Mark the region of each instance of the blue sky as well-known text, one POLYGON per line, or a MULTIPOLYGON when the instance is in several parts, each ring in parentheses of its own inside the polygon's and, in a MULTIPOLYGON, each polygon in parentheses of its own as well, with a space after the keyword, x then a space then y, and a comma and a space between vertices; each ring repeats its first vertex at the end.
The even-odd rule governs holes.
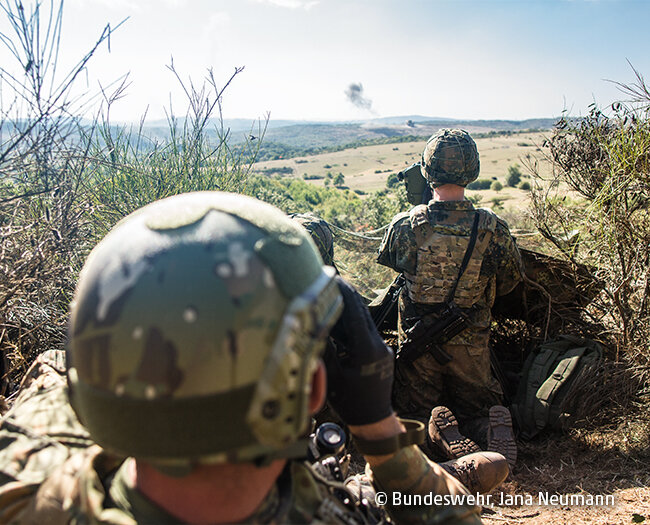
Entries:
POLYGON ((129 72, 131 82, 126 95, 111 110, 114 119, 138 120, 148 106, 149 117, 162 119, 171 99, 176 112, 181 113, 185 104, 174 76, 166 68, 171 56, 181 75, 199 83, 211 66, 219 83, 225 81, 237 65, 246 67, 227 90, 223 102, 224 117, 258 118, 270 111, 272 118, 339 120, 413 114, 454 118, 518 119, 557 116, 565 108, 575 115, 584 114, 592 101, 607 105, 622 95, 606 79, 629 82, 634 78, 627 59, 643 74, 650 75, 650 2, 643 0, 398 0, 66 0, 62 57, 69 62, 92 44, 104 25, 130 18, 111 38, 111 53, 104 46, 90 65, 87 77, 89 90, 129 72), (361 83, 370 108, 355 107, 344 94, 350 83, 361 83))

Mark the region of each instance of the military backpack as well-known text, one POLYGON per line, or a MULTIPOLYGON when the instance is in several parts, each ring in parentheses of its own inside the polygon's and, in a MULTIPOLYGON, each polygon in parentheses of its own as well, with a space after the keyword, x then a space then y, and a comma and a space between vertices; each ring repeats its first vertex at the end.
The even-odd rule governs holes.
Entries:
POLYGON ((576 381, 589 369, 599 364, 602 359, 603 351, 601 345, 593 340, 567 335, 561 335, 554 339, 544 342, 529 355, 525 361, 517 393, 512 406, 512 410, 519 425, 522 437, 529 439, 533 437, 545 428, 558 429, 565 428, 573 415, 579 389, 576 381))

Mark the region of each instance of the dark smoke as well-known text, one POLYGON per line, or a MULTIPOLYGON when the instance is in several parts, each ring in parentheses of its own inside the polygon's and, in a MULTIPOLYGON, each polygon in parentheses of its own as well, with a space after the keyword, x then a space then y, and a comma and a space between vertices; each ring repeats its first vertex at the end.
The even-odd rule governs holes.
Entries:
POLYGON ((372 111, 372 101, 364 96, 362 83, 353 83, 348 86, 345 92, 345 94, 350 102, 357 107, 365 110, 372 111))

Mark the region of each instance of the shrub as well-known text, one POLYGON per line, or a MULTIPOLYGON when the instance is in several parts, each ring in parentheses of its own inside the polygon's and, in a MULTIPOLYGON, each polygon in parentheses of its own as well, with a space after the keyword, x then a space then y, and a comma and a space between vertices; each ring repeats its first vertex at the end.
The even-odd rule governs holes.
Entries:
POLYGON ((518 187, 520 187, 518 188, 525 191, 529 191, 531 190, 531 186, 529 182, 525 181, 526 182, 521 182, 518 187))
POLYGON ((493 191, 499 192, 500 191, 503 189, 503 185, 498 181, 493 181, 490 187, 490 189, 493 191))
POLYGON ((590 105, 588 115, 582 119, 561 118, 546 143, 553 166, 551 186, 535 187, 531 193, 533 217, 540 232, 570 261, 587 263, 590 273, 604 285, 603 293, 592 307, 605 325, 599 335, 616 349, 615 357, 634 365, 639 372, 645 369, 646 383, 650 361, 650 201, 650 89, 635 69, 636 81, 633 85, 618 85, 632 102, 612 104, 611 112, 600 109, 596 104, 590 105), (579 232, 579 242, 567 243, 565 232, 579 232), (566 199, 567 187, 576 195, 577 199, 566 199))
POLYGON ((509 166, 508 171, 506 178, 506 184, 510 187, 516 187, 520 183, 522 175, 520 168, 517 164, 509 166))
POLYGON ((490 188, 492 183, 492 181, 488 179, 479 179, 467 185, 467 189, 474 190, 485 190, 490 188))
POLYGON ((388 176, 387 180, 386 185, 389 188, 394 188, 400 182, 398 178, 397 174, 393 173, 392 174, 388 176))

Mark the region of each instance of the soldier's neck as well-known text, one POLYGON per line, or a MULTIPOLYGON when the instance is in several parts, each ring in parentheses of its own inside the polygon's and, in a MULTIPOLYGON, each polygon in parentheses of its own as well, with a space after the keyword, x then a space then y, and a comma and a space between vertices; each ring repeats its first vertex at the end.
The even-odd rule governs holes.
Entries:
POLYGON ((465 188, 461 186, 453 184, 447 184, 433 189, 433 200, 438 201, 461 201, 465 199, 465 188))
POLYGON ((286 464, 286 460, 278 460, 265 467, 258 467, 249 463, 200 466, 187 476, 180 478, 176 478, 165 475, 146 463, 134 461, 129 477, 136 488, 151 500, 170 514, 188 524, 223 523, 230 523, 242 521, 252 515, 269 493, 286 464))

